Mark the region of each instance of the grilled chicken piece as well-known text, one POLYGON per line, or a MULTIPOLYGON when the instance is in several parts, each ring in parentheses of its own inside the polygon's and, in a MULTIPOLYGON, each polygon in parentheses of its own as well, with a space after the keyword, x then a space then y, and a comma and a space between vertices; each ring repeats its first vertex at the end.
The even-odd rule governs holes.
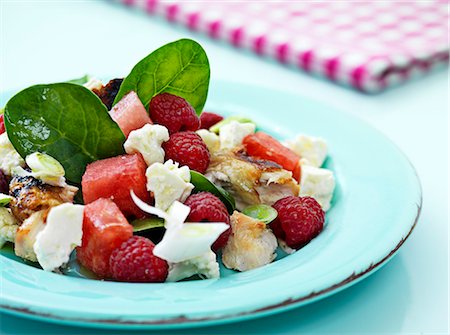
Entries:
POLYGON ((92 90, 102 101, 108 109, 109 111, 112 107, 112 105, 121 85, 123 81, 123 77, 119 79, 113 79, 109 81, 106 85, 99 89, 94 89, 92 90))
POLYGON ((216 184, 223 187, 235 197, 237 210, 242 210, 247 206, 253 204, 266 204, 271 205, 279 199, 289 196, 298 196, 299 192, 299 186, 293 178, 291 172, 283 169, 278 164, 269 161, 256 159, 248 156, 242 149, 238 148, 235 151, 219 152, 212 155, 210 164, 206 173, 206 177, 216 184))
POLYGON ((14 250, 16 255, 22 258, 35 262, 37 262, 37 258, 33 247, 36 240, 37 234, 45 227, 45 223, 48 213, 49 209, 45 209, 40 211, 32 213, 23 223, 19 228, 16 233, 14 250))
POLYGON ((228 268, 240 271, 245 271, 266 265, 272 262, 276 258, 277 239, 270 229, 267 228, 266 224, 262 222, 247 216, 239 212, 235 211, 231 217, 231 224, 232 232, 224 249, 222 259, 224 265, 228 268))
POLYGON ((30 176, 16 176, 11 180, 9 193, 14 198, 10 203, 10 207, 13 214, 20 223, 24 221, 34 213, 46 209, 53 207, 66 202, 73 202, 73 200, 78 188, 73 186, 59 187, 42 183, 41 181, 30 176))

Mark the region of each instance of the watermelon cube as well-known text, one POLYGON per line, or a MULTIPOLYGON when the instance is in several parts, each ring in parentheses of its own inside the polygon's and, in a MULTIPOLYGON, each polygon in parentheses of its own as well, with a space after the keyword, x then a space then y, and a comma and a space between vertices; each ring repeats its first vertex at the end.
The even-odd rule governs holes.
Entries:
POLYGON ((131 155, 124 155, 96 161, 88 165, 82 179, 82 189, 84 204, 88 204, 100 198, 110 198, 119 208, 125 216, 132 216, 141 218, 145 215, 135 204, 130 195, 132 189, 136 195, 144 201, 150 202, 150 195, 146 188, 146 163, 140 154, 133 154, 131 155))
POLYGON ((82 245, 77 248, 77 258, 80 264, 81 264, 102 278, 110 277, 109 259, 113 250, 119 247, 122 243, 130 238, 133 233, 133 227, 128 222, 115 203, 109 199, 101 198, 85 206, 84 211, 82 245))
POLYGON ((109 113, 112 119, 117 123, 124 134, 127 138, 131 131, 142 128, 146 124, 153 124, 145 108, 137 95, 133 90, 126 95, 113 107, 109 113))
POLYGON ((299 182, 301 172, 300 161, 300 157, 290 149, 281 144, 278 140, 263 132, 259 132, 246 136, 243 140, 243 144, 247 153, 251 156, 265 160, 271 161, 277 163, 285 169, 292 172, 295 179, 299 182))

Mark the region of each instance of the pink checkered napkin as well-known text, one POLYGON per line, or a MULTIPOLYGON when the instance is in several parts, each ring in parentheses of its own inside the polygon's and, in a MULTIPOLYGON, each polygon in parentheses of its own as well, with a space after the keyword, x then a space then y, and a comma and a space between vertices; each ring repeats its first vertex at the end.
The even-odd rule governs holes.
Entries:
POLYGON ((223 39, 238 47, 252 49, 256 54, 271 56, 281 62, 299 67, 307 72, 320 75, 339 83, 352 86, 365 92, 376 92, 427 72, 433 68, 448 62, 449 56, 448 27, 449 7, 447 0, 407 1, 327 1, 322 2, 302 1, 269 2, 255 1, 180 1, 144 0, 119 0, 130 6, 137 6, 149 13, 162 15, 172 22, 179 22, 194 30, 201 31, 216 39, 223 39))

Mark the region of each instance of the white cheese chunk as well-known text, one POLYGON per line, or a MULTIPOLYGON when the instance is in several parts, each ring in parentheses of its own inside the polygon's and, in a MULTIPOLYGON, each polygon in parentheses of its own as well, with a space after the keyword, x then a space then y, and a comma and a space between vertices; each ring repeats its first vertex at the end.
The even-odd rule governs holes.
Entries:
POLYGON ((14 148, 8 137, 6 132, 0 135, 0 168, 5 174, 10 175, 12 174, 12 170, 17 167, 25 167, 25 162, 14 148))
POLYGON ((82 238, 82 234, 83 212, 84 206, 80 205, 76 205, 69 203, 64 203, 50 209, 44 228, 37 234, 33 248, 39 263, 44 270, 49 271, 54 271, 69 261, 70 254, 76 246, 81 246, 82 238))
POLYGON ((314 137, 303 135, 298 135, 295 139, 288 141, 284 142, 284 145, 299 155, 302 159, 302 164, 306 165, 310 165, 316 167, 321 167, 327 155, 327 145, 326 141, 321 138, 314 137))
POLYGON ((169 263, 169 269, 168 276, 166 280, 168 282, 173 282, 181 280, 196 275, 200 276, 203 279, 212 279, 220 277, 219 265, 216 259, 216 254, 210 250, 203 255, 187 260, 183 262, 175 263, 169 263))
POLYGON ((149 166, 156 162, 163 163, 165 153, 162 147, 162 143, 169 140, 169 133, 167 128, 160 125, 147 124, 138 130, 131 131, 124 145, 124 149, 128 154, 139 153, 142 155, 147 165, 149 166))
POLYGON ((199 136, 200 136, 207 146, 210 153, 216 152, 220 147, 220 140, 218 135, 205 129, 201 129, 196 132, 199 136))
POLYGON ((17 222, 15 218, 10 211, 10 210, 4 207, 0 207, 0 249, 7 242, 14 242, 17 230, 19 227, 17 222))
POLYGON ((254 123, 242 123, 235 121, 233 121, 221 127, 219 135, 220 143, 220 150, 228 150, 233 148, 242 144, 243 139, 248 135, 255 133, 256 128, 254 123))
POLYGON ((310 196, 316 199, 316 200, 322 207, 325 212, 330 208, 330 204, 333 194, 335 186, 335 179, 332 171, 327 169, 319 168, 307 165, 302 165, 301 175, 300 190, 300 196, 310 196))
POLYGON ((165 211, 171 206, 174 201, 184 202, 191 192, 194 187, 190 182, 190 171, 187 166, 179 167, 179 163, 175 163, 171 160, 167 160, 164 164, 160 163, 155 163, 146 169, 147 185, 147 190, 153 193, 155 200, 155 207, 165 211))

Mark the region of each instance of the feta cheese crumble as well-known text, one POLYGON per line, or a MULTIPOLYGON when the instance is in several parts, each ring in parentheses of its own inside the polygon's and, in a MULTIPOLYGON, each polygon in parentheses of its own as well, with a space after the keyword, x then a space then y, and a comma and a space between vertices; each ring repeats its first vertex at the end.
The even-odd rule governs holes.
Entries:
POLYGON ((82 238, 82 234, 83 212, 84 206, 80 205, 76 205, 69 203, 65 203, 50 209, 44 228, 36 235, 36 240, 33 247, 37 260, 44 270, 49 271, 54 271, 64 264, 68 262, 71 253, 76 246, 81 246, 82 238))
POLYGON ((1 249, 6 242, 14 242, 16 234, 17 229, 19 228, 18 224, 16 220, 10 211, 10 210, 4 207, 0 207, 0 247, 1 249))
POLYGON ((222 126, 219 133, 220 145, 220 149, 231 149, 241 144, 244 138, 248 135, 255 133, 256 127, 254 123, 241 123, 236 121, 232 121, 227 124, 222 126))
POLYGON ((216 259, 216 254, 210 250, 204 254, 188 260, 182 262, 176 263, 169 263, 169 267, 168 276, 166 281, 170 282, 174 282, 197 275, 198 275, 203 279, 212 279, 220 277, 219 265, 216 259))
POLYGON ((298 135, 295 139, 291 140, 285 142, 284 145, 299 155, 302 159, 302 165, 310 165, 316 167, 321 167, 327 155, 327 145, 326 141, 321 138, 308 136, 304 135, 298 135))
POLYGON ((124 145, 125 151, 129 154, 140 153, 143 157, 148 166, 158 162, 163 164, 165 152, 161 147, 162 143, 169 140, 169 133, 167 128, 160 125, 147 124, 138 130, 131 131, 124 145))
POLYGON ((173 202, 177 200, 181 202, 184 202, 191 192, 194 187, 190 182, 190 171, 187 166, 179 167, 179 163, 175 163, 171 160, 167 160, 164 164, 158 162, 153 164, 146 169, 147 185, 147 190, 153 193, 155 200, 155 207, 165 211, 171 206, 173 202))
POLYGON ((301 179, 300 184, 300 196, 310 196, 316 199, 318 203, 322 206, 323 210, 325 211, 329 210, 331 201, 333 194, 335 186, 335 181, 334 176, 332 171, 327 169, 319 168, 307 165, 302 165, 301 179))
POLYGON ((216 134, 212 132, 205 129, 201 129, 196 132, 199 136, 200 136, 207 146, 210 153, 213 153, 220 149, 220 143, 219 136, 216 134))
POLYGON ((6 132, 0 135, 0 169, 7 175, 12 175, 12 170, 16 167, 25 167, 25 162, 14 148, 8 137, 6 132))

